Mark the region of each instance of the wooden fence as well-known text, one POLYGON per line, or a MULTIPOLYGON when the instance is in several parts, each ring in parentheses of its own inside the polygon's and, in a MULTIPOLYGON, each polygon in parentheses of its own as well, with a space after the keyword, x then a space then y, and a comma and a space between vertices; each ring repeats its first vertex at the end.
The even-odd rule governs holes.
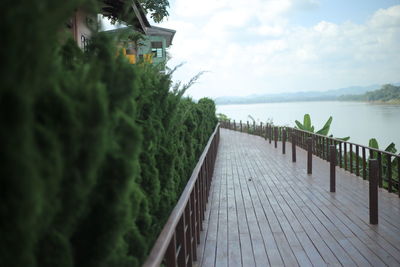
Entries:
POLYGON ((289 141, 306 150, 308 147, 307 140, 311 140, 311 148, 312 154, 325 160, 330 161, 330 146, 333 145, 336 150, 336 154, 335 165, 363 178, 365 180, 370 180, 371 175, 368 163, 369 159, 377 159, 377 171, 378 187, 385 188, 390 192, 396 192, 400 198, 400 155, 395 154, 366 146, 361 145, 322 135, 313 133, 295 128, 289 127, 276 126, 267 123, 263 125, 263 123, 258 124, 246 122, 246 123, 231 121, 221 122, 221 127, 244 132, 261 136, 268 140, 269 143, 274 142, 276 148, 278 141, 289 141))
POLYGON ((220 136, 220 124, 218 124, 210 138, 178 202, 161 232, 143 266, 148 267, 159 266, 162 264, 166 266, 193 266, 193 261, 197 261, 197 252, 196 248, 200 241, 200 233, 205 212, 217 153, 220 136))

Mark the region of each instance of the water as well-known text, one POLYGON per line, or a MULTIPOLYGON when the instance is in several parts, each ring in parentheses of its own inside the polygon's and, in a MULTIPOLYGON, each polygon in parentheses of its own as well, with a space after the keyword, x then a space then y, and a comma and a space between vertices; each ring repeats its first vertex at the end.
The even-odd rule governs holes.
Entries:
POLYGON ((279 103, 250 104, 236 105, 221 105, 217 106, 217 112, 225 114, 230 118, 237 121, 253 121, 247 116, 250 115, 259 123, 260 121, 265 122, 272 118, 274 125, 289 126, 295 126, 294 120, 302 122, 304 114, 309 113, 311 117, 312 125, 314 125, 316 130, 321 129, 330 116, 334 117, 331 125, 330 132, 335 137, 340 137, 351 136, 350 142, 367 145, 370 138, 376 138, 382 150, 393 141, 399 151, 400 149, 400 105, 392 105, 374 104, 355 102, 301 102, 279 103))

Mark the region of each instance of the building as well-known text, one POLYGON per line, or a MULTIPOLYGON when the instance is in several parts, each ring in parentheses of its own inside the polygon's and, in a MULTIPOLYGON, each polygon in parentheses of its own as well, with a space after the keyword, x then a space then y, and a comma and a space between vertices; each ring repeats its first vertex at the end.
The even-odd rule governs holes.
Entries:
POLYGON ((172 41, 176 31, 171 29, 164 28, 153 26, 146 28, 146 35, 139 32, 133 27, 127 27, 108 31, 105 33, 111 34, 119 38, 120 45, 125 56, 129 59, 130 63, 134 64, 139 61, 142 61, 154 64, 166 63, 167 59, 167 49, 172 45, 172 41))
MULTIPOLYGON (((102 9, 102 15, 106 16, 113 19, 123 21, 132 26, 136 31, 146 35, 150 24, 147 19, 144 11, 140 4, 135 0, 103 0, 104 5, 102 9), (123 12, 123 7, 126 1, 130 1, 129 10, 127 13, 123 12)), ((98 23, 97 19, 97 15, 87 11, 85 8, 79 8, 69 20, 66 26, 70 30, 73 37, 79 47, 85 50, 93 33, 97 31, 97 27, 98 23)))
POLYGON ((143 45, 139 47, 139 57, 142 55, 151 54, 151 62, 154 64, 166 63, 167 59, 167 50, 172 44, 173 39, 176 32, 175 30, 164 28, 152 26, 147 29, 147 37, 143 45))

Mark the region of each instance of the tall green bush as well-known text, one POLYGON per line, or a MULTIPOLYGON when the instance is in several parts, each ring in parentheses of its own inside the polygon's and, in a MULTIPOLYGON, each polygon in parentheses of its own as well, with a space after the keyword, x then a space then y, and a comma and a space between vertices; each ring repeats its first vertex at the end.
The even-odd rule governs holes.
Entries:
POLYGON ((116 56, 116 48, 108 38, 101 34, 94 36, 88 52, 84 54, 71 40, 67 41, 60 37, 62 27, 75 8, 90 1, 75 1, 57 2, 46 0, 39 3, 28 1, 2 1, 9 11, 2 17, 1 27, 4 33, 1 54, 2 63, 8 67, 1 70, 0 109, 0 163, 0 218, 0 266, 138 266, 142 263, 184 187, 216 123, 214 102, 205 98, 196 103, 190 99, 182 98, 183 90, 171 90, 171 74, 161 74, 158 69, 149 65, 130 65, 125 58, 116 56), (14 18, 22 18, 30 23, 16 23, 14 18))

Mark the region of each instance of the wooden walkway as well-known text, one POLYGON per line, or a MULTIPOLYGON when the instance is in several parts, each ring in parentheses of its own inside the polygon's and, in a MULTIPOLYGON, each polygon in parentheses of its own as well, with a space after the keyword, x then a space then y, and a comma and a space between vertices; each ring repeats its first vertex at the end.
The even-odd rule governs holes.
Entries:
POLYGON ((400 266, 400 199, 394 194, 390 194, 383 190, 379 190, 379 225, 369 225, 368 194, 368 183, 349 173, 337 168, 336 193, 329 193, 329 163, 313 156, 313 175, 306 175, 306 151, 297 149, 297 163, 292 163, 290 144, 287 144, 287 155, 282 155, 281 146, 277 149, 262 138, 221 128, 221 138, 204 226, 198 251, 199 258, 197 262, 198 266, 322 266, 330 265, 357 266, 400 266))

